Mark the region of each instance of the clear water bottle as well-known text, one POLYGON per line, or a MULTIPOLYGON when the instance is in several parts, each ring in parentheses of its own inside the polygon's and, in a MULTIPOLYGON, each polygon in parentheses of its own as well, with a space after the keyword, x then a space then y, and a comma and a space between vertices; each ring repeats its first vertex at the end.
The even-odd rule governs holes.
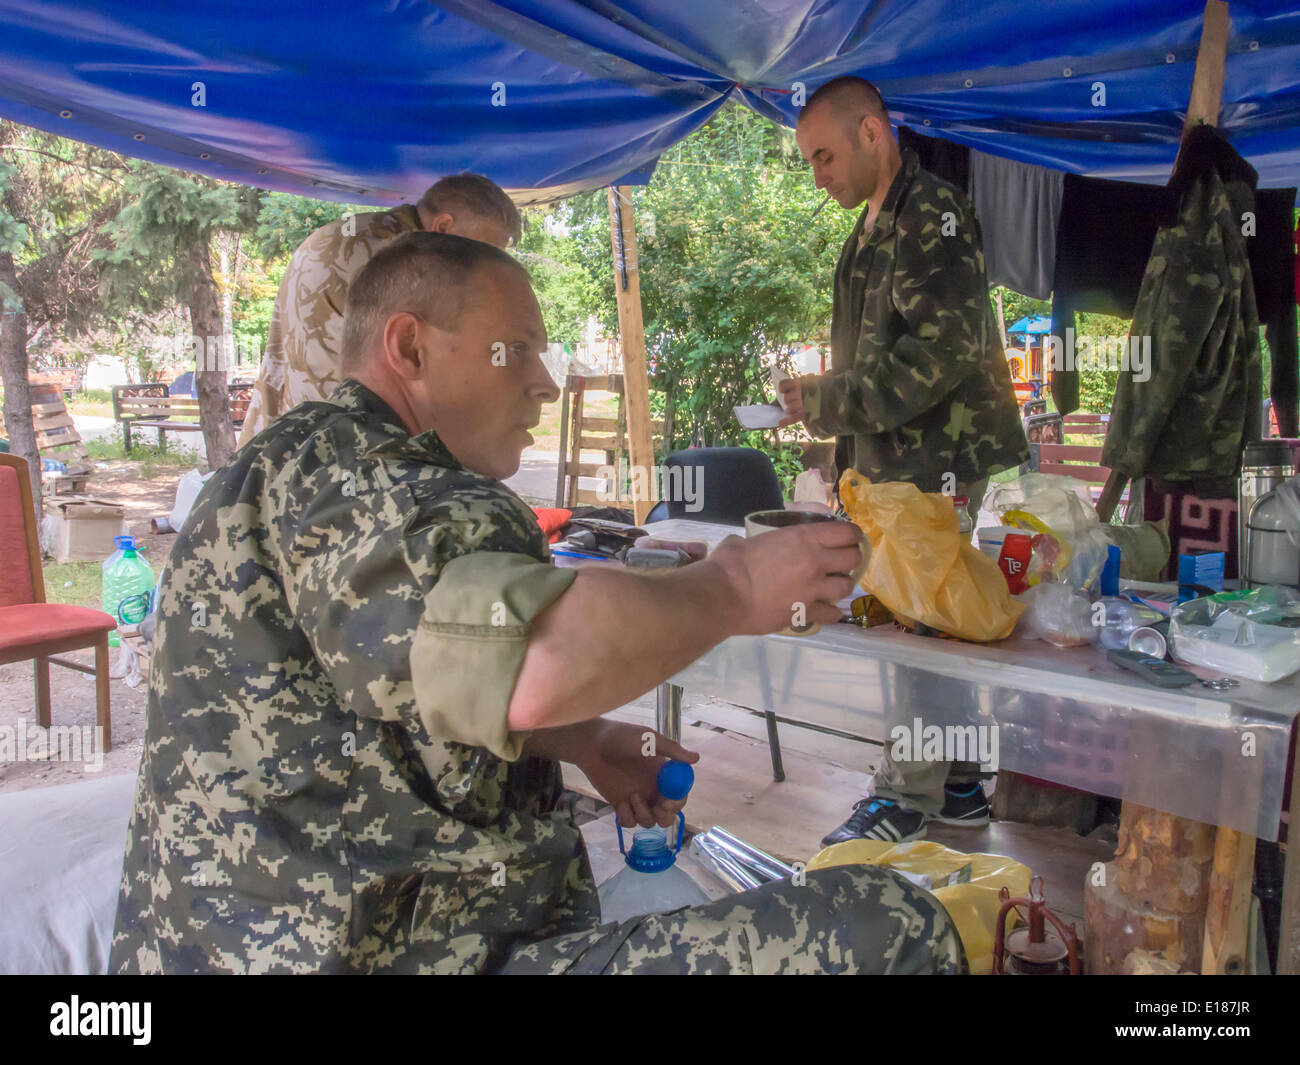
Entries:
POLYGON ((1103 648, 1114 650, 1130 650, 1130 640, 1135 631, 1157 625, 1168 619, 1154 608, 1120 597, 1104 597, 1098 601, 1104 605, 1104 616, 1098 636, 1103 648))
MULTIPOLYGON (((675 862, 684 837, 684 816, 679 812, 674 845, 670 846, 667 832, 662 828, 639 829, 634 833, 631 850, 625 848, 621 826, 617 826, 621 853, 625 856, 626 867, 602 883, 598 888, 603 923, 618 922, 650 913, 666 912, 711 901, 707 895, 675 862)), ((658 778, 658 791, 665 798, 678 800, 686 797, 693 782, 693 772, 687 763, 670 761, 661 768, 658 778)))
MULTIPOLYGON (((116 619, 119 624, 138 624, 149 613, 155 582, 152 568, 137 551, 135 538, 129 536, 119 536, 113 540, 119 549, 102 564, 102 609, 116 619)), ((110 646, 119 646, 119 634, 115 629, 109 636, 110 646)))

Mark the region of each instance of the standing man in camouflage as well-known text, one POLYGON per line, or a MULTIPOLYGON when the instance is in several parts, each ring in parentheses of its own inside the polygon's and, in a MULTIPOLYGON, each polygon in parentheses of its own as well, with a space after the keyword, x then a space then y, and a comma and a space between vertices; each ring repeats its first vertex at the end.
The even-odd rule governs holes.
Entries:
POLYGON ((263 360, 238 442, 241 447, 277 418, 301 403, 328 398, 341 382, 340 358, 345 299, 350 282, 378 251, 405 233, 422 231, 450 233, 489 243, 503 249, 520 238, 520 218, 517 208, 501 188, 484 176, 466 173, 442 179, 426 191, 417 204, 408 204, 386 211, 345 216, 314 231, 296 250, 282 279, 273 308, 263 360))
MULTIPOLYGON (((831 372, 783 381, 784 425, 802 421, 814 437, 836 436, 838 473, 853 467, 873 481, 907 481, 923 490, 967 497, 972 519, 977 515, 990 475, 1026 461, 1028 450, 988 290, 979 227, 972 206, 959 189, 921 169, 914 153, 900 154, 881 95, 868 80, 846 76, 818 88, 800 114, 796 135, 801 154, 812 166, 816 182, 847 210, 866 203, 841 252, 834 280, 831 372)), ((895 761, 886 744, 872 799, 859 801, 849 819, 823 840, 827 844, 861 836, 895 842, 924 836, 926 818, 978 827, 988 823, 988 805, 975 762, 895 761)), ((921 708, 896 699, 899 715, 909 724, 921 708)))
POLYGON ((675 742, 600 716, 647 691, 731 634, 772 632, 788 624, 791 601, 807 602, 810 621, 832 621, 859 551, 857 529, 837 522, 730 541, 687 569, 648 574, 611 566, 557 570, 531 510, 504 485, 555 387, 539 356, 547 337, 525 270, 490 244, 428 232, 403 237, 375 256, 351 286, 343 338, 344 382, 328 401, 305 403, 281 418, 208 481, 172 551, 160 593, 147 727, 111 956, 112 970, 160 972, 960 972, 966 961, 952 921, 933 897, 881 867, 834 867, 696 908, 601 926, 590 865, 572 812, 561 805, 560 759, 578 764, 627 825, 672 824, 681 804, 657 796, 654 779, 666 756, 697 760, 675 742))

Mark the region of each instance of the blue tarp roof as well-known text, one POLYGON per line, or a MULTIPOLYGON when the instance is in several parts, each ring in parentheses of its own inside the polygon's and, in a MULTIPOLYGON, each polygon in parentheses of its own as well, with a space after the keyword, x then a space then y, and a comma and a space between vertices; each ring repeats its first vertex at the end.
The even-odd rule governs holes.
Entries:
MULTIPOLYGON (((1079 173, 1164 182, 1176 152, 1199 38, 1204 0, 1049 0, 1028 6, 1021 0, 873 0, 441 0, 0 0, 0 116, 151 160, 240 182, 341 201, 382 204, 411 200, 443 173, 481 171, 526 199, 547 199, 619 180, 645 181, 657 156, 706 121, 730 97, 792 125, 797 82, 811 88, 842 73, 867 76, 878 84, 896 121, 997 154, 1079 173)), ((1221 125, 1269 186, 1300 184, 1300 3, 1234 0, 1221 125)))

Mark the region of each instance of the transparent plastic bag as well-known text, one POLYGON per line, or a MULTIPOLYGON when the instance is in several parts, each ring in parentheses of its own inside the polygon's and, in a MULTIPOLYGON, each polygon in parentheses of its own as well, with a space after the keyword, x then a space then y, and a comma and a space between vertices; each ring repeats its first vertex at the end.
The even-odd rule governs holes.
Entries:
POLYGON ((903 621, 922 624, 968 641, 985 642, 1009 637, 1025 607, 1012 599, 1004 576, 994 561, 976 549, 959 529, 957 516, 949 496, 922 493, 915 485, 897 482, 874 484, 852 469, 842 475, 838 490, 848 516, 865 532, 871 546, 870 561, 860 584, 903 621))
POLYGON ((1033 639, 1041 639, 1061 647, 1077 646, 1094 642, 1098 637, 1099 629, 1093 622, 1092 604, 1084 593, 1070 585, 1062 583, 1039 583, 1015 598, 1027 608, 1020 626, 1021 634, 1033 639))
POLYGON ((1236 676, 1262 682, 1274 682, 1300 670, 1300 594, 1291 588, 1270 586, 1249 591, 1227 592, 1191 600, 1176 606, 1171 613, 1170 633, 1173 657, 1183 663, 1208 667, 1236 676))
POLYGON ((984 508, 998 517, 1002 524, 1023 529, 1037 537, 1027 580, 1030 585, 1056 581, 1081 589, 1089 588, 1097 579, 1105 562, 1110 541, 1104 532, 1095 511, 1079 494, 1087 491, 1089 486, 1072 478, 1056 475, 1030 473, 1010 482, 993 485, 986 496, 984 508))

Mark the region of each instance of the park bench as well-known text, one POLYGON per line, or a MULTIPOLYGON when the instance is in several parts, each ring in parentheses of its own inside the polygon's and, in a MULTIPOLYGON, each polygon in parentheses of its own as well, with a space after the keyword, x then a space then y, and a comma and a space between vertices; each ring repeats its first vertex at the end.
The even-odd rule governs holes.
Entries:
POLYGON ((53 370, 40 372, 29 372, 29 382, 30 386, 43 385, 51 386, 65 398, 70 397, 82 388, 78 373, 74 370, 53 370))
MULTIPOLYGON (((159 449, 165 451, 165 431, 190 432, 202 431, 199 421, 199 401, 196 397, 168 395, 168 386, 160 382, 113 386, 114 419, 123 426, 125 448, 129 454, 132 447, 132 429, 152 428, 158 432, 159 449)), ((252 386, 245 384, 230 384, 229 389, 229 409, 232 422, 236 428, 242 425, 251 399, 252 386)))

